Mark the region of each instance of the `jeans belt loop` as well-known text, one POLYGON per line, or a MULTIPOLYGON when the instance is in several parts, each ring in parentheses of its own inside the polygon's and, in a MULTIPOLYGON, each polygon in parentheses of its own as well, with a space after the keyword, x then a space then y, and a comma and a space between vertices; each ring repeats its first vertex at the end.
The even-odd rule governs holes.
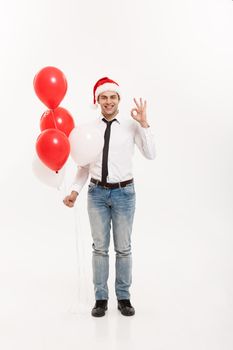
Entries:
POLYGON ((121 188, 121 183, 119 181, 119 188, 121 188))

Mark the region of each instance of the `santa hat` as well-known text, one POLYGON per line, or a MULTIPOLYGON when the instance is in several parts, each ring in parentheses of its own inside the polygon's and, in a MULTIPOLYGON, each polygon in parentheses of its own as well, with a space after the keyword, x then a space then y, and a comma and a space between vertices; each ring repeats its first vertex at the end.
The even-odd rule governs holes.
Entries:
POLYGON ((98 107, 97 100, 99 95, 103 92, 108 91, 112 91, 116 92, 120 97, 120 91, 119 86, 116 82, 106 77, 103 78, 99 79, 94 86, 93 91, 94 100, 93 101, 93 107, 96 108, 98 107))

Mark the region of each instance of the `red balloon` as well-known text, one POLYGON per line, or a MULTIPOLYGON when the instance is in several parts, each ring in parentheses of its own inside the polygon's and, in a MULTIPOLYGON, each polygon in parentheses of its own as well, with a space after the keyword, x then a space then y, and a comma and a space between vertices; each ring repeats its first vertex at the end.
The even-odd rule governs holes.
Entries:
POLYGON ((67 137, 68 137, 71 131, 75 126, 74 121, 69 111, 62 107, 57 107, 57 108, 53 110, 49 110, 43 113, 40 120, 40 127, 41 131, 51 128, 56 128, 65 133, 67 137))
POLYGON ((61 169, 65 163, 69 155, 70 151, 70 144, 68 139, 66 135, 62 132, 56 129, 47 129, 42 132, 38 137, 36 143, 36 151, 40 159, 46 166, 55 171, 57 171, 61 169))
POLYGON ((55 67, 48 66, 42 69, 38 72, 34 78, 33 85, 34 85, 34 89, 38 97, 47 107, 51 109, 55 109, 60 103, 64 97, 66 93, 67 89, 67 81, 65 76, 62 71, 55 67))

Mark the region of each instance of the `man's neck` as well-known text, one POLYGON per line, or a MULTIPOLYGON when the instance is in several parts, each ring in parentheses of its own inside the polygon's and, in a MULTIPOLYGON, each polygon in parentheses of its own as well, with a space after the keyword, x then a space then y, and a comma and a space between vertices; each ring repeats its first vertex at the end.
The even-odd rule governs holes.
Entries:
POLYGON ((118 109, 117 111, 110 115, 104 114, 102 111, 102 114, 105 118, 106 120, 110 121, 115 118, 116 114, 117 115, 119 111, 118 109))

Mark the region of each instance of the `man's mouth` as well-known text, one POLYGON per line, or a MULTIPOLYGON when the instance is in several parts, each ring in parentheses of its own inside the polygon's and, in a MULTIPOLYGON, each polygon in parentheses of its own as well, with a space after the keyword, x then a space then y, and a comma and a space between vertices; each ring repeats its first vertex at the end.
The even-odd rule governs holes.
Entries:
POLYGON ((114 105, 110 106, 105 106, 105 109, 110 110, 115 107, 114 106, 114 105))

